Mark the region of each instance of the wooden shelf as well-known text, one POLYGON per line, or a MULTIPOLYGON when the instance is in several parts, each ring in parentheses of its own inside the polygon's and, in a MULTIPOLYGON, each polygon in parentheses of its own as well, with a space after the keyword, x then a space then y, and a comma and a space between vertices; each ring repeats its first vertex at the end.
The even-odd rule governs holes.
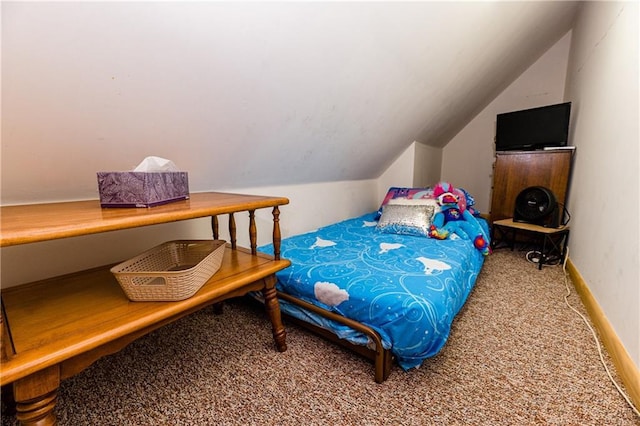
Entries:
MULTIPOLYGON (((99 268, 7 289, 1 295, 6 308, 5 324, 9 327, 15 352, 20 355, 2 364, 2 382, 11 382, 37 370, 63 361, 83 352, 95 349, 102 344, 145 329, 158 323, 201 308, 222 299, 232 297, 232 293, 239 290, 243 293, 252 290, 244 288, 260 277, 272 274, 290 265, 288 260, 273 261, 272 257, 264 255, 252 256, 247 249, 226 250, 220 270, 192 297, 179 302, 130 302, 108 267, 99 268), (35 363, 25 363, 24 358, 33 358, 35 363), (81 324, 82 333, 77 332, 81 324)), ((264 285, 258 284, 256 290, 260 290, 264 285)))
POLYGON ((101 208, 98 200, 7 206, 2 207, 0 218, 0 247, 22 244, 138 227, 243 211, 247 211, 288 204, 288 199, 281 197, 273 197, 211 192, 191 194, 190 199, 150 208, 101 208))
MULTIPOLYGON (((76 374, 104 355, 116 352, 134 340, 162 326, 209 305, 253 291, 263 291, 266 310, 272 325, 273 335, 278 351, 286 350, 285 334, 275 290, 275 273, 289 266, 291 262, 279 258, 280 235, 278 206, 289 203, 286 198, 217 193, 197 193, 187 200, 152 208, 125 208, 101 209, 98 200, 4 207, 0 210, 2 229, 1 246, 9 246, 209 216, 230 214, 230 241, 224 254, 221 267, 194 296, 182 301, 170 302, 130 302, 107 266, 9 288, 2 290, 2 367, 0 377, 2 386, 12 384, 19 421, 26 425, 52 425, 56 423, 54 412, 57 391, 60 381, 76 374), (258 253, 255 246, 256 237, 255 209, 273 207, 273 234, 274 256, 258 253), (250 219, 249 229, 251 249, 236 247, 233 213, 248 210, 250 219)), ((217 235, 217 220, 212 220, 212 225, 217 235)))

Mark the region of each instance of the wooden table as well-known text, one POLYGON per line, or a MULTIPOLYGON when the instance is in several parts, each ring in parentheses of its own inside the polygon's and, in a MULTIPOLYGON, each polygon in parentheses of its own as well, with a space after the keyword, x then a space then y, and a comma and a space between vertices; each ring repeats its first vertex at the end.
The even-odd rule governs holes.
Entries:
POLYGON ((499 220, 494 221, 492 225, 492 234, 491 243, 493 249, 500 248, 499 244, 503 242, 513 250, 518 232, 524 232, 532 235, 537 239, 540 255, 538 263, 538 269, 542 269, 543 264, 550 263, 551 257, 556 256, 562 263, 566 255, 569 235, 569 226, 561 226, 557 228, 542 226, 528 223, 516 222, 511 218, 499 220))
MULTIPOLYGON (((52 425, 56 423, 54 409, 60 381, 77 374, 101 357, 118 351, 137 338, 202 308, 251 291, 262 291, 278 351, 286 351, 286 335, 281 319, 275 288, 275 273, 289 266, 290 262, 280 258, 279 206, 289 203, 287 198, 218 193, 192 193, 190 199, 152 208, 132 208, 102 209, 98 200, 1 207, 0 246, 9 246, 211 216, 214 239, 218 238, 218 215, 228 214, 230 239, 220 270, 192 297, 179 302, 130 302, 107 266, 27 284, 2 290, 2 314, 0 324, 2 339, 0 381, 5 390, 11 384, 16 407, 16 417, 25 425, 52 425), (274 257, 258 252, 256 248, 257 233, 254 215, 256 209, 272 208, 274 257), (250 248, 237 247, 234 213, 248 212, 250 248)), ((3 264, 3 268, 19 266, 3 264)))

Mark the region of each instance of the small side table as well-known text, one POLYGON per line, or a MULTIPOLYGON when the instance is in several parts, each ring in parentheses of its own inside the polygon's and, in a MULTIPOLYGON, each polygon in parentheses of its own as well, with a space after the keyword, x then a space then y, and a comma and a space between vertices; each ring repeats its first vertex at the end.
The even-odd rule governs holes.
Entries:
POLYGON ((540 259, 538 263, 538 269, 542 269, 542 266, 546 263, 550 263, 550 259, 555 256, 559 257, 561 262, 563 262, 567 253, 567 247, 569 236, 569 226, 563 226, 556 228, 545 227, 528 223, 514 222, 512 218, 493 221, 491 244, 492 249, 502 248, 499 244, 504 243, 513 250, 515 245, 516 235, 520 232, 532 234, 537 238, 540 249, 540 259))

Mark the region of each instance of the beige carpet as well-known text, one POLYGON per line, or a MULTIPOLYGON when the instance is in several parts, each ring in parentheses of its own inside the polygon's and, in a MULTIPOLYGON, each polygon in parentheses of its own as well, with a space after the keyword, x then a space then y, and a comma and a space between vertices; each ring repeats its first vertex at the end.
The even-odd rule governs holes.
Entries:
MULTIPOLYGON (((374 383, 372 363, 293 325, 287 324, 289 350, 282 354, 275 351, 269 325, 259 307, 242 300, 226 303, 223 315, 200 312, 142 338, 119 353, 102 359, 79 375, 62 383, 56 412, 61 425, 458 425, 640 425, 639 420, 610 382, 601 364, 589 329, 564 303, 565 288, 562 267, 546 267, 541 271, 524 259, 524 253, 500 250, 489 257, 470 299, 456 320, 449 341, 439 355, 427 361, 421 368, 406 373, 394 365, 390 378, 383 384, 374 383)), ((3 414, 2 425, 15 425, 15 419, 3 414)), ((572 294, 570 302, 584 312, 577 295, 572 294)))

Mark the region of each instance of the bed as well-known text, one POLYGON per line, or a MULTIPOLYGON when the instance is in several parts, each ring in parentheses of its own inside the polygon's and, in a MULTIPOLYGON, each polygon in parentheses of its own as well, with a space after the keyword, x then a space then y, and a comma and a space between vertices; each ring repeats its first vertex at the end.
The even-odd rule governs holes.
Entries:
MULTIPOLYGON (((486 254, 476 248, 472 239, 460 237, 454 232, 444 239, 430 238, 425 232, 423 221, 428 218, 427 233, 437 211, 430 190, 420 194, 421 206, 434 206, 428 209, 393 202, 394 197, 386 197, 379 211, 369 213, 326 226, 311 232, 282 239, 281 256, 293 263, 290 267, 277 273, 277 288, 282 312, 289 318, 366 356, 375 361, 375 380, 380 383, 388 378, 393 358, 404 371, 419 367, 424 360, 437 354, 447 341, 453 321, 472 291, 486 254), (418 234, 398 225, 398 211, 411 212, 420 211, 418 234)), ((396 201, 407 200, 419 192, 408 193, 405 188, 396 201)), ((273 246, 259 247, 263 252, 272 253, 273 246)), ((477 219, 488 236, 487 222, 477 219)), ((410 224, 416 223, 416 215, 412 213, 410 224)), ((403 226, 408 222, 400 220, 403 226)))

